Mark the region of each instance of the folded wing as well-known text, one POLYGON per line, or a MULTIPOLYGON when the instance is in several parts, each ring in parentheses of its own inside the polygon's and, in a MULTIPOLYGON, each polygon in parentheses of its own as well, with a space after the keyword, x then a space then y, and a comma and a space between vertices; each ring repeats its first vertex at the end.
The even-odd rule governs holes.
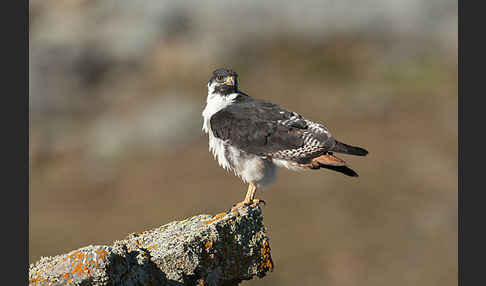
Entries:
POLYGON ((247 102, 234 104, 222 109, 211 117, 210 122, 212 131, 215 136, 244 151, 250 153, 280 159, 295 161, 299 163, 309 163, 312 159, 325 153, 333 148, 337 143, 324 126, 305 119, 297 113, 286 110, 275 104, 258 100, 252 100, 247 102))

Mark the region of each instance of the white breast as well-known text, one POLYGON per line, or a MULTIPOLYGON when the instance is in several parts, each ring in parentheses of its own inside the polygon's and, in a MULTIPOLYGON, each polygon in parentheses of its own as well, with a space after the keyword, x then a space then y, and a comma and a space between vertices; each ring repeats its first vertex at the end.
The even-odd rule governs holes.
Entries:
POLYGON ((208 85, 208 94, 206 106, 202 113, 204 120, 202 130, 209 135, 209 149, 217 160, 220 166, 227 170, 231 170, 246 183, 250 182, 256 184, 259 189, 267 186, 274 182, 276 178, 276 167, 270 160, 263 160, 260 156, 249 154, 230 145, 221 139, 215 137, 211 129, 210 122, 211 117, 216 113, 234 102, 234 99, 239 95, 235 94, 231 94, 227 96, 222 96, 213 92, 214 88, 208 85))
POLYGON ((211 133, 210 123, 210 119, 212 115, 213 115, 222 109, 233 103, 238 94, 232 94, 225 96, 223 96, 217 93, 214 93, 214 88, 208 84, 208 90, 207 103, 204 110, 203 109, 202 115, 204 119, 203 126, 202 130, 206 133, 211 133))
POLYGON ((204 120, 202 130, 209 135, 209 150, 211 151, 215 158, 222 167, 227 170, 231 169, 231 165, 225 155, 225 148, 226 143, 222 140, 214 136, 210 124, 210 120, 213 115, 227 106, 233 103, 235 98, 239 95, 235 94, 231 94, 227 96, 223 96, 214 92, 214 88, 208 84, 208 90, 207 103, 205 108, 202 113, 203 118, 204 120))

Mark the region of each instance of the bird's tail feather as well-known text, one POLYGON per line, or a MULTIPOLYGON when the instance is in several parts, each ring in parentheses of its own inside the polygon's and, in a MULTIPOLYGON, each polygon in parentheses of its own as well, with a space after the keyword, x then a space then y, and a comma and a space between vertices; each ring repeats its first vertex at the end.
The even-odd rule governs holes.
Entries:
POLYGON ((336 144, 331 151, 333 151, 339 153, 354 155, 360 156, 364 156, 368 154, 368 151, 360 147, 353 146, 337 141, 336 140, 336 144))
POLYGON ((324 168, 339 172, 351 177, 359 177, 359 176, 355 171, 350 168, 346 166, 338 166, 326 165, 322 165, 321 168, 324 168))
POLYGON ((312 169, 315 169, 324 168, 339 172, 352 177, 358 177, 358 174, 353 170, 347 166, 346 165, 345 161, 329 153, 322 155, 313 159, 309 167, 312 169))

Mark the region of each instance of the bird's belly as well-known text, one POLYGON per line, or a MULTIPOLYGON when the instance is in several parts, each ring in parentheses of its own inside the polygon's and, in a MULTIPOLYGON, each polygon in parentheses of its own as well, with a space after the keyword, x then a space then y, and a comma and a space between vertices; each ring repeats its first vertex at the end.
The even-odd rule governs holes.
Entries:
POLYGON ((264 188, 275 182, 277 175, 277 169, 271 160, 265 159, 260 156, 248 153, 229 144, 220 139, 210 135, 210 148, 215 158, 222 167, 227 170, 231 170, 246 183, 253 183, 259 188, 264 188))
POLYGON ((271 160, 265 159, 257 155, 247 153, 232 146, 228 146, 227 151, 227 157, 234 172, 238 176, 245 182, 255 184, 259 188, 264 188, 275 182, 277 175, 277 169, 271 160))

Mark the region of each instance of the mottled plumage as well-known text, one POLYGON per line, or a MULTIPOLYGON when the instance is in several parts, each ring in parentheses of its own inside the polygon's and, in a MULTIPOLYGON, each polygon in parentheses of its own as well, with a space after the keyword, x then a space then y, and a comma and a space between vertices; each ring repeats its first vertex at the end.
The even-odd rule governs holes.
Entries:
MULTIPOLYGON (((346 166, 344 161, 334 156, 331 152, 337 152, 355 155, 367 155, 367 151, 361 148, 347 145, 336 140, 324 125, 307 120, 297 113, 287 110, 275 104, 250 97, 238 89, 237 74, 230 69, 219 69, 214 72, 208 83, 208 93, 207 104, 202 114, 204 119, 203 129, 209 136, 210 149, 221 166, 226 169, 231 170, 244 181, 250 184, 250 189, 265 187, 275 181, 277 172, 276 165, 290 169, 297 170, 326 168, 351 176, 358 176, 355 172, 346 166)), ((245 203, 249 203, 253 199, 254 189, 251 194, 247 194, 245 203)))
POLYGON ((252 154, 279 159, 295 161, 299 163, 307 163, 315 157, 324 153, 332 148, 336 143, 324 126, 304 119, 296 113, 288 111, 275 104, 251 98, 245 95, 238 95, 239 99, 213 115, 210 120, 212 132, 215 136, 244 151, 252 154))

